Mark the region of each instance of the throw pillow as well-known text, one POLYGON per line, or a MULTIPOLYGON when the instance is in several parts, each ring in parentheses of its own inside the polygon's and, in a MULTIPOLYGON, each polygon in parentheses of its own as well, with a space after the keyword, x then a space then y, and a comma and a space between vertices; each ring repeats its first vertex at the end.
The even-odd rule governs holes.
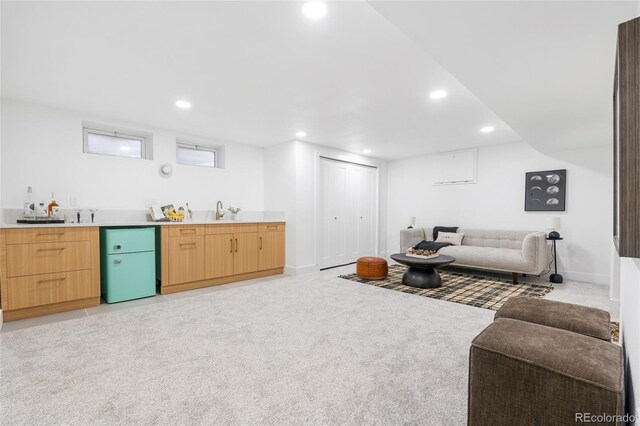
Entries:
POLYGON ((441 243, 451 243, 452 245, 459 246, 461 245, 464 235, 464 233, 439 232, 436 242, 441 243))
POLYGON ((430 244, 433 242, 429 242, 425 240, 422 241, 413 247, 414 249, 421 250, 426 250, 430 249, 430 244))
POLYGON ((437 226, 433 228, 433 238, 435 242, 438 238, 439 232, 443 232, 456 233, 458 229, 458 226, 450 227, 441 226, 437 226))

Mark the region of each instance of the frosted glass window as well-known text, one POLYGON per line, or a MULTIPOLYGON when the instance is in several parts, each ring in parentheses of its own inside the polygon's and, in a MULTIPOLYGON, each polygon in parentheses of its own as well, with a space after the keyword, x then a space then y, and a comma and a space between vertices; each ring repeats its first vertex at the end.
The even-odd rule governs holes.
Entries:
POLYGON ((217 154, 218 152, 216 148, 199 146, 200 145, 194 145, 182 143, 178 143, 176 149, 177 163, 189 165, 211 167, 218 167, 217 162, 217 154))
POLYGON ((125 157, 130 158, 147 159, 150 151, 147 146, 148 140, 143 136, 133 135, 114 131, 98 129, 84 128, 84 152, 86 153, 125 157))

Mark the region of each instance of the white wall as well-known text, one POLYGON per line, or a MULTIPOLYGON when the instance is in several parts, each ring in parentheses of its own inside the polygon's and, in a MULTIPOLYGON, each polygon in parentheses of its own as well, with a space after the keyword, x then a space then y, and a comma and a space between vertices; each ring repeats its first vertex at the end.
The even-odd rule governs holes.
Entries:
POLYGON ((631 413, 639 413, 638 404, 640 400, 638 393, 640 389, 640 311, 638 307, 640 303, 640 259, 618 257, 614 248, 614 262, 618 263, 620 286, 620 310, 621 340, 625 355, 625 372, 627 408, 631 413))
POLYGON ((69 111, 2 99, 1 181, 2 207, 7 208, 22 208, 23 198, 27 186, 32 186, 37 200, 49 203, 51 194, 55 192, 58 203, 64 208, 70 208, 70 197, 76 197, 80 207, 96 207, 101 209, 128 210, 146 209, 151 203, 162 204, 171 203, 182 205, 188 201, 193 210, 215 209, 216 200, 222 200, 225 206, 238 206, 247 211, 260 211, 264 209, 263 166, 263 149, 246 145, 225 143, 225 169, 217 169, 176 164, 175 142, 177 137, 207 142, 207 139, 134 124, 116 122, 69 111), (82 121, 111 125, 153 133, 153 161, 88 154, 83 153, 82 121), (174 173, 170 179, 159 176, 159 166, 164 162, 174 164, 174 173))
MULTIPOLYGON (((287 259, 286 268, 289 273, 301 273, 318 269, 317 248, 317 222, 318 184, 319 180, 318 163, 321 156, 378 167, 379 206, 384 206, 386 201, 386 162, 300 141, 292 141, 265 149, 265 206, 267 210, 285 211, 287 223, 287 259)), ((386 209, 379 207, 378 248, 380 252, 386 252, 386 209)))
POLYGON ((399 230, 408 227, 409 216, 417 216, 417 226, 449 225, 470 228, 525 230, 544 230, 547 216, 561 216, 561 234, 565 239, 558 243, 559 272, 569 279, 592 282, 609 283, 609 273, 612 218, 612 154, 610 148, 591 148, 557 153, 554 157, 542 154, 525 143, 512 143, 478 149, 477 184, 434 186, 429 166, 434 156, 417 157, 388 163, 388 244, 390 252, 397 251, 399 246, 399 230), (567 200, 565 212, 524 212, 524 188, 525 172, 567 168, 567 200))

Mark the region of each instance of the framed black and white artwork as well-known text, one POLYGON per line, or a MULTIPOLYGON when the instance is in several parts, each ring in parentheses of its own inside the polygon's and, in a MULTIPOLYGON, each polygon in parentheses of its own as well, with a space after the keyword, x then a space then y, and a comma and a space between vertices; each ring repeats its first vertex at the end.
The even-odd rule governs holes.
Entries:
POLYGON ((526 172, 525 189, 525 211, 565 211, 566 195, 566 168, 559 170, 554 170, 531 172, 526 172))

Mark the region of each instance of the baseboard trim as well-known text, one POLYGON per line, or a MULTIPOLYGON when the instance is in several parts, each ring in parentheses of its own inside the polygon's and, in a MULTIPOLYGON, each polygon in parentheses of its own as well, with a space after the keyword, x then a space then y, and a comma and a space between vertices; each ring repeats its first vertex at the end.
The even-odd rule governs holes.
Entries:
POLYGON ((281 268, 234 275, 212 279, 162 286, 160 288, 160 294, 164 295, 169 294, 196 289, 225 284, 235 282, 258 278, 274 275, 278 275, 283 273, 283 269, 281 268))
POLYGON ((51 304, 5 311, 3 313, 3 321, 7 322, 17 320, 67 311, 92 307, 100 305, 100 297, 92 297, 89 298, 51 304))
POLYGON ((610 279, 609 275, 605 274, 597 274, 580 272, 570 271, 559 271, 559 273, 563 275, 566 280, 591 283, 602 285, 610 285, 610 279))
POLYGON ((310 273, 314 272, 318 272, 320 269, 318 265, 309 265, 305 266, 295 267, 289 266, 285 266, 284 269, 284 273, 288 275, 292 275, 292 276, 310 273))

